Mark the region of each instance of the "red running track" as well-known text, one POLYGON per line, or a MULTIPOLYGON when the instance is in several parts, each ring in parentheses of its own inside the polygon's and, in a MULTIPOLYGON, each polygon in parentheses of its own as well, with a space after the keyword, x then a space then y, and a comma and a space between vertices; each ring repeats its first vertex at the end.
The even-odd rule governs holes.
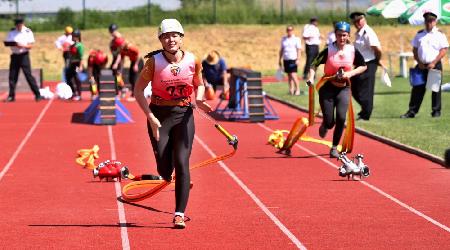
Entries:
MULTIPOLYGON (((450 244, 450 171, 437 164, 359 135, 356 136, 354 153, 363 153, 373 175, 363 181, 348 181, 339 177, 337 173, 338 161, 328 159, 328 148, 322 145, 300 142, 293 148, 292 157, 276 154, 274 148, 265 145, 270 132, 275 129, 289 129, 297 117, 305 114, 278 103, 272 102, 281 119, 276 121, 267 121, 263 124, 221 121, 222 126, 239 137, 238 154, 224 162, 191 171, 194 184, 186 214, 190 219, 185 230, 172 230, 171 223, 174 201, 173 187, 169 187, 152 198, 136 204, 121 203, 117 198, 120 194, 119 183, 94 181, 90 172, 75 164, 76 151, 81 148, 88 148, 97 143, 100 147, 100 160, 116 158, 128 165, 133 172, 155 172, 155 165, 146 131, 145 118, 140 112, 136 103, 125 103, 136 123, 113 126, 95 126, 72 122, 74 113, 80 113, 89 105, 89 101, 73 102, 58 100, 35 103, 29 94, 18 95, 16 103, 0 103, 0 191, 0 211, 2 215, 0 241, 4 249, 46 248, 65 249, 97 249, 101 248, 120 249, 152 249, 156 248, 195 249, 293 249, 297 248, 322 249, 447 249, 450 244)), ((196 114, 196 138, 191 160, 195 163, 230 150, 224 139, 208 120, 196 114)), ((308 131, 309 135, 317 137, 317 125, 308 131)))

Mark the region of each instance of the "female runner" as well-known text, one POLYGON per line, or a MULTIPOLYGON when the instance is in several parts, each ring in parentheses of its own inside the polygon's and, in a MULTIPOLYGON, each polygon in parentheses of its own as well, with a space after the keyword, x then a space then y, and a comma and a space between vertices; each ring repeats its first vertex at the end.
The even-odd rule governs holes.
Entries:
POLYGON ((350 89, 349 80, 352 76, 360 74, 365 71, 367 67, 363 58, 359 51, 354 48, 350 43, 349 39, 350 35, 350 24, 342 21, 336 23, 335 28, 336 41, 328 45, 314 60, 311 66, 307 83, 309 86, 313 81, 317 67, 321 64, 325 64, 324 71, 324 77, 332 77, 322 85, 319 90, 319 100, 323 115, 323 120, 319 130, 319 135, 324 138, 328 130, 334 128, 332 146, 330 150, 330 158, 338 158, 339 154, 337 147, 341 138, 345 126, 346 118, 346 114, 351 96, 350 89))
POLYGON ((147 117, 148 132, 156 160, 158 172, 164 180, 170 182, 172 178, 172 173, 175 168, 175 194, 176 204, 173 222, 175 228, 185 228, 184 215, 188 200, 190 188, 190 182, 189 161, 195 132, 193 114, 193 107, 191 95, 195 92, 195 105, 207 113, 212 109, 203 99, 205 88, 203 84, 201 72, 201 62, 191 53, 181 49, 184 31, 180 23, 175 19, 166 19, 161 22, 158 33, 158 37, 163 49, 148 53, 146 63, 136 83, 135 90, 135 97, 141 109, 147 117), (150 106, 144 96, 144 89, 151 80, 152 92, 150 106))

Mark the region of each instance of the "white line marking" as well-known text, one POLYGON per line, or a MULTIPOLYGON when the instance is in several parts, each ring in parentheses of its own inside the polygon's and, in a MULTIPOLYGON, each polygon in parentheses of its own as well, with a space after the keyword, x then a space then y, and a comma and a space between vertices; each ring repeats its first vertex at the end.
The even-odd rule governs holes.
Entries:
MULTIPOLYGON (((419 211, 408 205, 396 198, 390 195, 378 188, 373 185, 361 180, 359 182, 369 188, 404 208, 424 219, 428 221, 442 229, 450 233, 450 228, 447 226, 426 215, 419 211)), ((339 166, 331 162, 327 159, 308 149, 296 143, 295 146, 296 146, 312 155, 317 155, 316 157, 325 163, 334 168, 338 170, 339 166)), ((259 126, 266 130, 270 132, 274 131, 270 128, 260 123, 258 123, 259 126)))
POLYGON ((0 173, 0 180, 2 180, 2 179, 16 159, 29 139, 40 122, 45 114, 52 103, 54 99, 51 99, 46 105, 39 115, 38 117, 32 126, 15 151, 10 159, 4 167, 0 173))
MULTIPOLYGON (((121 231, 122 247, 122 249, 130 250, 130 246, 127 229, 127 225, 124 207, 123 204, 116 199, 117 204, 118 208, 117 208, 119 216, 119 223, 121 231)), ((108 125, 108 134, 110 146, 111 154, 111 160, 116 160, 116 156, 115 143, 113 135, 112 126, 108 125)), ((120 183, 116 180, 115 185, 116 198, 119 198, 121 195, 121 187, 120 183)))
MULTIPOLYGON (((217 162, 225 171, 250 197, 258 206, 274 223, 299 249, 306 250, 306 248, 286 227, 261 201, 234 173, 234 172, 227 167, 222 161, 217 162)), ((194 137, 200 144, 212 157, 217 157, 208 146, 197 136, 194 137)))

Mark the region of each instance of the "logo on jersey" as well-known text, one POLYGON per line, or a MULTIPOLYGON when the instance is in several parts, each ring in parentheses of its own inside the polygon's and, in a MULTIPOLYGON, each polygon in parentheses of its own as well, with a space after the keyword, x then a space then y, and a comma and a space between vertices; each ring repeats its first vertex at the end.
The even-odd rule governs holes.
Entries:
POLYGON ((174 64, 172 64, 170 68, 170 70, 173 76, 176 76, 180 73, 181 69, 178 65, 174 64))

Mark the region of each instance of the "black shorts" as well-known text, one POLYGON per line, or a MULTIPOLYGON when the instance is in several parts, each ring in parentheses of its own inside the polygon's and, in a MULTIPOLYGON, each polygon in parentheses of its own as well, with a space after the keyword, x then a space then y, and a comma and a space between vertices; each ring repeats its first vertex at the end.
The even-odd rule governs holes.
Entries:
POLYGON ((296 73, 298 71, 297 67, 296 60, 283 60, 284 70, 285 73, 296 73))

